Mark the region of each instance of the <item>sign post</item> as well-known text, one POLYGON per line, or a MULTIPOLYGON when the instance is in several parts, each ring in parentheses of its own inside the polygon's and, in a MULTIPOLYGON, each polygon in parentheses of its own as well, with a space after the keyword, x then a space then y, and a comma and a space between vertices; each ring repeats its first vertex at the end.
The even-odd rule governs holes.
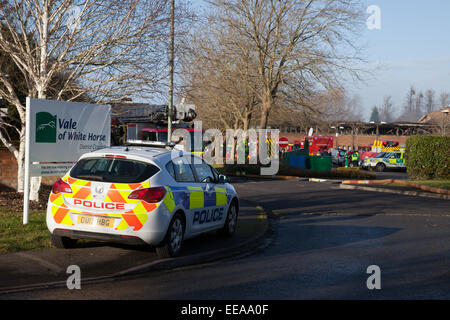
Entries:
POLYGON ((105 105, 36 99, 27 97, 26 104, 26 123, 24 179, 24 197, 23 224, 27 224, 29 215, 30 177, 35 176, 60 176, 69 170, 82 154, 110 146, 111 118, 111 106, 105 105))

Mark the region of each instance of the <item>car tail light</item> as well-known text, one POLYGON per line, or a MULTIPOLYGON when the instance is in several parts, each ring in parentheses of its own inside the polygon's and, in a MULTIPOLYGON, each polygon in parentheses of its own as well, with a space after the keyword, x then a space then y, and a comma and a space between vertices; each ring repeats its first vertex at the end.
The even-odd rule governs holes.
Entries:
POLYGON ((166 189, 162 187, 151 187, 153 188, 140 189, 133 191, 128 197, 128 199, 135 199, 142 200, 148 203, 156 203, 161 201, 164 197, 166 193, 166 189))
POLYGON ((54 184, 52 188, 52 193, 57 194, 61 192, 66 193, 72 193, 72 190, 69 184, 60 179, 58 179, 54 184))

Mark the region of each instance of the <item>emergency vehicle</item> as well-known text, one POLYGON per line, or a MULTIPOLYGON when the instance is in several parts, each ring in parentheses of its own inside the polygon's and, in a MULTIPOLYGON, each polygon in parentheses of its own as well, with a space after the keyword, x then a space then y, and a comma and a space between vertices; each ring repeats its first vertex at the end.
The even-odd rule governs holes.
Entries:
MULTIPOLYGON (((328 153, 331 148, 333 148, 333 137, 329 136, 310 136, 306 138, 308 138, 309 148, 309 155, 313 156, 316 155, 321 155, 321 153, 328 153)), ((300 143, 301 148, 304 148, 305 140, 302 140, 300 143)))
POLYGON ((405 151, 400 151, 398 152, 381 152, 376 156, 371 158, 367 158, 362 161, 361 165, 362 169, 375 170, 379 172, 382 172, 389 168, 390 169, 406 169, 406 163, 404 157, 405 151))
POLYGON ((156 148, 157 143, 140 142, 141 146, 118 146, 99 150, 82 155, 76 164, 60 179, 55 183, 49 196, 46 219, 52 242, 56 247, 63 248, 73 247, 78 239, 82 239, 155 245, 157 254, 163 258, 176 256, 181 252, 183 241, 206 232, 217 230, 226 235, 232 235, 236 229, 239 206, 238 194, 225 176, 220 174, 202 159, 190 153, 175 149, 172 143, 169 149, 165 143, 156 148))

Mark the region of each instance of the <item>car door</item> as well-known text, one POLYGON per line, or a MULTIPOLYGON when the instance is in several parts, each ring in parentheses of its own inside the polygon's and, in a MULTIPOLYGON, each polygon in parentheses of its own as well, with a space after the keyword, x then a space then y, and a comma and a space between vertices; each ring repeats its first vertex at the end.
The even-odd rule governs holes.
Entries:
POLYGON ((396 155, 395 153, 391 153, 387 158, 388 158, 388 161, 389 165, 395 167, 397 161, 396 160, 396 155))
POLYGON ((218 206, 216 182, 218 182, 211 167, 202 159, 194 156, 195 161, 192 162, 197 181, 197 185, 203 190, 204 200, 204 209, 200 211, 200 214, 194 211, 194 218, 193 222, 196 222, 193 227, 206 230, 215 229, 223 224, 225 213, 223 206, 218 206))
POLYGON ((203 208, 204 204, 203 191, 195 186, 196 182, 194 172, 190 164, 190 159, 185 157, 179 157, 172 160, 172 165, 177 183, 176 187, 171 187, 171 190, 176 198, 181 200, 186 216, 186 232, 188 236, 198 231, 198 227, 194 229, 193 222, 195 212, 203 208))

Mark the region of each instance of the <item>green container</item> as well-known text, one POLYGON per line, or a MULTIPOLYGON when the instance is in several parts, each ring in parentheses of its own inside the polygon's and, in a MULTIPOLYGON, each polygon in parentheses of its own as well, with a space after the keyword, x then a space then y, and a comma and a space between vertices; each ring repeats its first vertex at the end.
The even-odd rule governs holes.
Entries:
POLYGON ((330 171, 332 167, 332 157, 330 156, 313 156, 309 158, 310 169, 313 171, 319 171, 323 172, 326 171, 330 171))

